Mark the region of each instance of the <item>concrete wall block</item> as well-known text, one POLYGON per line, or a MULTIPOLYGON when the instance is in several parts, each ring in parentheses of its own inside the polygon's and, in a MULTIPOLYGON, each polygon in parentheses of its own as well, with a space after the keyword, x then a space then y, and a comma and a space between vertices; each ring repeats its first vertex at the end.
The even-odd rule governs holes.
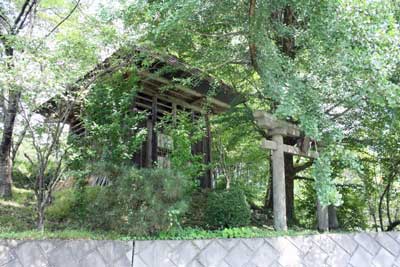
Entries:
POLYGON ((291 237, 198 240, 176 241, 110 241, 68 240, 21 241, 13 240, 0 240, 0 267, 72 267, 77 266, 92 267, 160 267, 254 267, 329 266, 378 267, 395 266, 400 267, 400 234, 397 232, 381 233, 331 234, 291 237))

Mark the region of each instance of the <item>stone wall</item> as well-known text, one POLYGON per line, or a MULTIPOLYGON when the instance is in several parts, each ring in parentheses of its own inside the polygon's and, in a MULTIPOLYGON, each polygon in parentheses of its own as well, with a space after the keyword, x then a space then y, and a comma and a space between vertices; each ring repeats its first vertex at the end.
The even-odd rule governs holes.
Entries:
POLYGON ((32 267, 41 266, 62 267, 66 266, 99 267, 107 266, 130 267, 154 266, 161 267, 191 266, 196 267, 213 266, 217 267, 234 266, 256 267, 277 266, 308 266, 312 267, 331 266, 352 266, 356 267, 379 266, 395 266, 400 267, 400 232, 384 233, 330 234, 308 236, 244 239, 226 239, 179 241, 67 241, 56 240, 36 241, 22 241, 8 240, 0 241, 0 266, 19 267, 32 267))

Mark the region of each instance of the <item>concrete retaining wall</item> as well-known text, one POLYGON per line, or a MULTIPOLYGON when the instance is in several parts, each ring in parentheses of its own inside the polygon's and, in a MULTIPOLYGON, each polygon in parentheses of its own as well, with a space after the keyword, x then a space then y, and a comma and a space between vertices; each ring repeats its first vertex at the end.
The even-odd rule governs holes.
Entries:
POLYGON ((70 241, 53 240, 37 241, 24 241, 6 240, 0 241, 0 266, 17 267, 62 267, 66 266, 99 267, 113 266, 124 267, 150 267, 189 266, 198 267, 213 266, 217 267, 240 266, 248 267, 285 266, 308 266, 312 267, 331 266, 352 266, 356 267, 379 266, 395 266, 400 267, 400 232, 384 233, 330 234, 294 237, 263 238, 247 239, 225 239, 182 241, 70 241))

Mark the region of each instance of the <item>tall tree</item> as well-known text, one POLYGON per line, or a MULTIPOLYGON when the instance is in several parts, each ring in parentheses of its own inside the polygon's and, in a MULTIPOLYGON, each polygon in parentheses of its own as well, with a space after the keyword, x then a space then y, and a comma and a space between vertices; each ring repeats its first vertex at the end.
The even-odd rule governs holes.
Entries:
MULTIPOLYGON (((16 86, 8 91, 3 86, 1 91, 2 95, 0 95, 2 105, 3 117, 3 128, 0 146, 0 197, 11 197, 12 171, 11 157, 12 141, 16 115, 17 115, 18 107, 21 96, 21 90, 16 86)), ((13 16, 10 11, 6 12, 4 6, 0 6, 0 27, 0 40, 3 50, 3 58, 8 69, 11 70, 13 66, 15 39, 31 20, 38 3, 36 0, 25 0, 16 16, 13 16)))
MULTIPOLYGON (((92 66, 97 61, 96 48, 82 32, 95 25, 97 21, 91 16, 80 18, 80 27, 76 26, 77 19, 74 15, 82 5, 81 1, 63 1, 62 3, 51 1, 26 0, 24 1, 9 1, 0 3, 0 89, 0 106, 2 113, 3 130, 1 131, 0 152, 0 197, 10 197, 12 180, 12 151, 13 137, 16 126, 16 119, 21 102, 29 101, 39 103, 50 95, 54 95, 67 84, 71 83, 88 70, 88 66, 92 66)), ((98 29, 102 31, 101 23, 97 23, 98 29)))
POLYGON ((331 161, 335 154, 336 146, 341 144, 343 137, 350 135, 358 120, 354 120, 369 103, 382 101, 390 95, 395 95, 393 101, 398 101, 398 86, 389 80, 399 59, 399 32, 396 1, 386 1, 379 3, 372 1, 345 1, 329 0, 316 2, 304 1, 276 0, 264 1, 250 0, 233 1, 229 0, 219 1, 175 1, 137 1, 123 12, 126 26, 131 30, 143 33, 135 36, 136 40, 155 49, 174 54, 191 64, 201 68, 226 81, 245 95, 248 100, 247 106, 251 108, 264 108, 280 118, 298 123, 307 136, 324 145, 324 150, 314 167, 313 173, 318 195, 323 204, 339 203, 340 198, 335 188, 332 173, 331 161))

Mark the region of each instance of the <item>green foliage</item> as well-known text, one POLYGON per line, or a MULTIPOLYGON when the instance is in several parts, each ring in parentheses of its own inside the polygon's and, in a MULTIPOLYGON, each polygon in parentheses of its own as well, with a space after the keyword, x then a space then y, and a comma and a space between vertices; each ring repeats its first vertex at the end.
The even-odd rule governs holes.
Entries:
POLYGON ((235 227, 231 228, 227 228, 219 230, 205 230, 197 228, 191 228, 179 229, 166 232, 162 232, 158 235, 151 238, 165 240, 181 240, 202 239, 225 238, 261 238, 283 236, 290 236, 305 235, 314 234, 317 232, 309 231, 298 231, 290 230, 282 232, 277 231, 273 230, 254 227, 235 227))
POLYGON ((54 194, 54 201, 46 210, 46 215, 49 222, 49 228, 54 229, 62 229, 67 226, 73 228, 78 227, 87 223, 93 225, 98 216, 90 217, 95 214, 91 211, 93 203, 96 203, 103 188, 99 187, 83 187, 85 188, 64 189, 66 190, 59 191, 54 194))
MULTIPOLYGON (((125 10, 120 17, 125 22, 125 26, 133 32, 146 29, 138 40, 156 50, 174 54, 191 65, 204 70, 225 81, 246 96, 248 109, 265 109, 279 118, 289 120, 298 124, 306 135, 326 146, 341 145, 344 138, 352 138, 357 127, 374 118, 362 119, 371 106, 381 106, 396 107, 400 101, 398 80, 400 51, 399 38, 399 9, 397 1, 322 1, 256 1, 253 17, 249 15, 250 1, 229 1, 166 0, 162 1, 141 1, 139 5, 126 3, 125 10), (249 44, 254 44, 255 50, 252 55, 249 44)), ((330 153, 314 168, 318 194, 324 203, 340 204, 340 198, 330 178, 333 171, 329 166, 334 156, 330 153)), ((386 119, 382 122, 389 125, 391 120, 386 119)))
POLYGON ((168 156, 171 163, 170 167, 177 170, 190 177, 195 178, 199 177, 206 167, 211 167, 203 165, 203 155, 194 155, 192 152, 192 146, 199 142, 204 137, 205 133, 204 121, 200 118, 194 123, 192 119, 191 113, 185 112, 178 112, 175 119, 170 116, 166 116, 163 122, 158 127, 163 130, 163 132, 172 138, 172 145, 171 150, 168 156))
MULTIPOLYGON (((366 230, 368 220, 367 216, 367 203, 365 199, 363 188, 348 186, 340 186, 338 190, 342 197, 342 204, 337 209, 337 215, 340 229, 342 230, 355 231, 366 230)), ((316 216, 316 195, 315 187, 309 182, 305 182, 300 185, 300 189, 297 195, 295 202, 296 217, 300 226, 309 229, 313 229, 317 225, 316 216)))
POLYGON ((214 192, 210 193, 207 200, 206 219, 208 226, 213 229, 220 228, 233 227, 237 227, 249 225, 251 215, 251 211, 244 194, 241 190, 235 189, 230 191, 214 192))
MULTIPOLYGON (((16 36, 7 30, 7 22, 0 26, 5 41, 1 46, 0 70, 1 93, 7 103, 11 91, 22 90, 22 106, 35 111, 39 102, 65 90, 65 84, 72 84, 91 69, 99 58, 115 48, 134 43, 154 52, 165 52, 228 83, 246 98, 246 103, 213 120, 213 152, 218 188, 229 186, 243 189, 248 201, 258 205, 262 204, 269 171, 266 152, 259 148, 260 133, 253 127, 252 110, 263 109, 282 119, 298 124, 306 135, 317 141, 321 156, 315 163, 311 174, 315 182, 300 189, 302 195, 296 207, 297 217, 303 225, 314 227, 316 193, 323 204, 343 204, 338 213, 343 227, 350 229, 364 228, 366 203, 371 216, 376 218, 378 211, 383 212, 384 221, 395 220, 399 220, 399 153, 400 53, 399 36, 400 12, 398 1, 336 1, 283 0, 256 1, 254 17, 249 16, 249 1, 200 1, 196 0, 124 1, 105 3, 98 17, 91 15, 82 2, 74 14, 49 36, 42 37, 67 14, 75 3, 56 1, 42 1, 34 7, 36 20, 29 20, 29 25, 16 36), (379 200, 384 188, 391 181, 390 191, 383 199, 390 206, 386 211, 379 208, 379 200), (365 191, 335 188, 342 181, 351 185, 365 185, 365 191), (5 57, 4 46, 7 42, 14 50, 14 57, 5 57), (255 58, 250 53, 249 44, 255 44, 255 58), (363 169, 356 166, 361 157, 363 169), (340 157, 345 158, 346 164, 338 162, 340 157), (354 210, 357 215, 352 218, 349 211, 354 210)), ((176 225, 184 205, 172 205, 162 190, 172 191, 170 197, 182 195, 172 187, 178 182, 171 178, 169 184, 161 183, 157 177, 165 174, 147 174, 153 184, 147 184, 143 179, 144 172, 117 171, 112 174, 109 169, 107 175, 113 183, 110 189, 87 189, 83 178, 74 190, 57 200, 53 211, 55 220, 73 220, 76 225, 86 222, 93 228, 115 229, 123 225, 124 231, 149 233, 159 231, 168 223, 163 221, 157 226, 143 230, 131 229, 129 225, 159 224, 143 214, 161 214, 161 205, 167 203, 170 217, 166 216, 170 225, 176 225), (128 188, 133 184, 148 187, 157 192, 153 197, 143 189, 131 190, 140 196, 116 194, 124 185, 128 188), (126 215, 133 209, 142 219, 126 215), (104 219, 96 215, 95 211, 103 215, 104 219), (151 212, 153 204, 159 206, 151 212)), ((146 134, 139 126, 145 115, 131 112, 130 106, 139 86, 136 70, 128 67, 96 80, 81 96, 84 100, 82 114, 86 132, 83 140, 75 140, 75 153, 71 160, 76 170, 86 176, 86 167, 94 162, 105 161, 120 165, 127 164, 146 134)), ((166 177, 181 173, 188 177, 195 177, 206 168, 201 162, 201 157, 191 155, 190 148, 204 131, 204 124, 189 126, 189 118, 183 116, 176 127, 162 129, 169 133, 174 143, 171 155, 172 170, 166 177)), ((32 168, 17 159, 14 172, 15 185, 29 188, 32 168)), ((12 204, 8 203, 1 217, 1 224, 11 226, 19 223, 21 216, 10 216, 12 204)), ((12 2, 2 6, 4 16, 12 23, 22 2, 12 2)), ((192 224, 203 224, 205 212, 194 215, 192 224)), ((197 82, 198 76, 178 81, 189 87, 197 82)), ((191 209, 204 211, 204 207, 194 205, 194 195, 191 209)), ((25 209, 15 206, 15 214, 25 209)), ((151 62, 144 60, 144 65, 151 66, 151 62)), ((45 176, 51 177, 51 170, 45 176)))
POLYGON ((118 176, 112 177, 112 185, 105 187, 86 187, 69 190, 56 194, 54 204, 47 209, 49 219, 75 227, 84 225, 88 229, 94 230, 99 229, 134 235, 144 236, 157 233, 161 231, 180 226, 180 220, 187 207, 187 195, 191 188, 191 182, 187 177, 176 171, 165 169, 144 169, 138 170, 134 168, 125 166, 119 168, 118 176))
POLYGON ((186 194, 191 187, 190 182, 187 177, 176 171, 165 169, 146 169, 139 171, 134 170, 119 178, 116 184, 119 190, 115 192, 118 204, 123 215, 127 217, 126 232, 144 235, 148 234, 152 234, 175 227, 179 227, 180 218, 187 208, 186 194))
POLYGON ((322 205, 328 205, 333 203, 337 205, 341 205, 341 196, 336 189, 331 176, 332 169, 331 166, 331 161, 330 163, 331 158, 326 156, 326 155, 322 153, 316 161, 313 166, 313 175, 315 182, 316 192, 318 196, 318 200, 320 201, 322 205))
POLYGON ((300 184, 299 182, 296 197, 294 203, 295 204, 296 218, 300 226, 309 229, 315 229, 317 224, 316 207, 317 196, 315 188, 312 184, 313 183, 305 182, 300 184))
POLYGON ((213 128, 212 134, 213 138, 213 156, 216 184, 217 189, 225 189, 229 180, 231 188, 238 187, 244 191, 248 202, 260 206, 262 205, 265 197, 267 183, 270 173, 269 169, 268 152, 260 147, 259 140, 262 138, 258 132, 253 122, 251 111, 242 107, 236 107, 231 110, 213 118, 212 122, 213 128))
POLYGON ((111 232, 91 231, 70 229, 66 229, 54 231, 44 230, 46 231, 31 230, 19 231, 15 229, 8 231, 4 231, 0 229, 0 239, 25 240, 43 240, 47 239, 70 240, 106 240, 127 240, 127 237, 119 234, 111 232))
POLYGON ((188 204, 188 209, 183 218, 182 223, 184 227, 195 228, 201 228, 206 229, 207 227, 206 215, 207 205, 207 199, 210 191, 201 191, 197 190, 192 193, 190 199, 189 206, 188 204))
POLYGON ((90 231, 80 230, 73 230, 69 229, 58 231, 43 231, 22 231, 18 232, 8 231, 0 231, 0 239, 27 240, 60 239, 74 240, 74 239, 97 240, 183 240, 204 239, 227 238, 260 238, 284 236, 292 236, 318 234, 317 232, 304 230, 300 231, 289 230, 282 232, 266 229, 251 227, 242 227, 240 228, 229 228, 221 230, 210 231, 194 228, 189 228, 158 233, 160 234, 153 236, 135 236, 123 235, 113 232, 90 231))
POLYGON ((367 202, 363 193, 364 189, 355 187, 348 186, 340 188, 339 191, 343 197, 343 204, 337 208, 337 214, 340 225, 342 229, 353 231, 357 231, 366 230, 368 226, 368 209, 367 202))
POLYGON ((81 118, 84 122, 83 125, 86 133, 84 138, 81 137, 75 138, 76 157, 75 160, 76 163, 103 161, 120 164, 129 161, 132 156, 144 139, 146 133, 145 129, 139 127, 139 123, 145 118, 145 114, 132 111, 132 104, 137 91, 140 89, 137 83, 138 79, 135 69, 122 69, 102 79, 99 79, 91 89, 84 103, 85 108, 81 118))

